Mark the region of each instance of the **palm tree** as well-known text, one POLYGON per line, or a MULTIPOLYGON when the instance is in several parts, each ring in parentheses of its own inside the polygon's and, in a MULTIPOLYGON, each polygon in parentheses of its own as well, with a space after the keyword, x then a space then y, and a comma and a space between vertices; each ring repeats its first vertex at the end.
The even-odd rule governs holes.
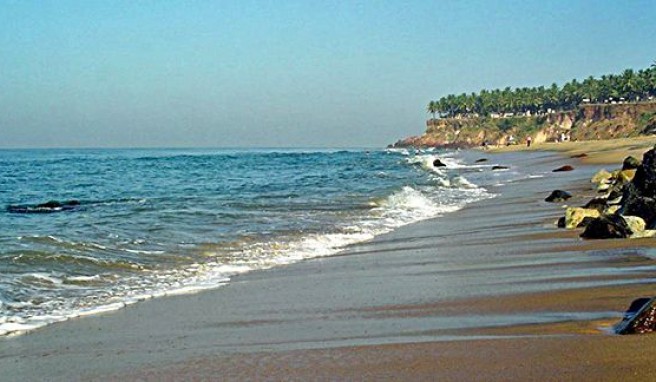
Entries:
POLYGON ((431 113, 432 117, 432 121, 436 119, 436 114, 438 111, 438 103, 434 101, 431 100, 428 104, 427 109, 428 112, 431 113))
POLYGON ((452 94, 442 97, 437 101, 430 101, 426 110, 436 119, 436 113, 443 117, 470 116, 474 114, 485 116, 495 113, 537 112, 550 110, 571 110, 577 108, 581 103, 583 99, 588 99, 592 102, 604 102, 610 100, 617 100, 622 97, 633 100, 656 96, 656 61, 648 68, 637 71, 629 69, 617 75, 613 74, 603 75, 598 79, 590 76, 581 82, 574 79, 560 87, 555 83, 547 88, 543 86, 535 87, 511 88, 487 90, 483 89, 478 93, 467 94, 463 93, 458 95, 452 94))

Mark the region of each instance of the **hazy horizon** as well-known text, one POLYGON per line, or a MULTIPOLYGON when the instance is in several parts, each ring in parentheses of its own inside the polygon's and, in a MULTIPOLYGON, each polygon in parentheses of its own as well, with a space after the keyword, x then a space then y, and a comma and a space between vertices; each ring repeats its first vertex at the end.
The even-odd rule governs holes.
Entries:
POLYGON ((427 101, 452 93, 476 92, 484 88, 536 86, 648 67, 656 60, 656 9, 651 1, 612 1, 494 2, 481 1, 439 2, 417 0, 400 2, 239 1, 179 3, 142 2, 6 1, 0 8, 0 148, 250 148, 311 148, 382 147, 406 136, 421 134, 425 128, 427 101))

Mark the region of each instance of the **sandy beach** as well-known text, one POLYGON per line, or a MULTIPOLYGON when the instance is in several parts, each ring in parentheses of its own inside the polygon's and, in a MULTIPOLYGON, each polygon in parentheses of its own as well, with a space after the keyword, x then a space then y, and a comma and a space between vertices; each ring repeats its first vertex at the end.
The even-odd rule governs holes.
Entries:
POLYGON ((654 143, 653 137, 636 140, 535 146, 531 151, 513 152, 504 148, 492 153, 470 152, 469 161, 484 156, 492 162, 526 170, 531 176, 490 187, 497 197, 477 202, 446 216, 406 226, 339 254, 236 277, 228 286, 203 293, 156 299, 103 315, 77 319, 0 341, 1 380, 453 380, 555 380, 650 380, 656 373, 650 350, 656 345, 656 335, 616 336, 611 331, 633 299, 652 295, 656 284, 656 248, 654 239, 584 241, 578 237, 579 231, 563 231, 553 224, 564 211, 561 205, 542 201, 554 189, 567 189, 575 195, 568 205, 583 204, 593 193, 588 179, 601 167, 616 168, 627 153, 638 156, 654 143), (574 171, 554 174, 550 170, 565 164, 576 166, 574 171), (569 156, 586 151, 588 158, 575 159, 569 156))
POLYGON ((583 163, 590 164, 605 164, 616 165, 621 163, 623 159, 630 155, 640 159, 643 153, 650 148, 656 143, 656 139, 652 136, 642 136, 633 138, 620 138, 607 140, 581 141, 549 142, 534 144, 529 147, 523 144, 508 146, 500 146, 492 148, 492 152, 548 151, 561 153, 564 156, 574 156, 582 154, 587 156, 580 158, 583 163))

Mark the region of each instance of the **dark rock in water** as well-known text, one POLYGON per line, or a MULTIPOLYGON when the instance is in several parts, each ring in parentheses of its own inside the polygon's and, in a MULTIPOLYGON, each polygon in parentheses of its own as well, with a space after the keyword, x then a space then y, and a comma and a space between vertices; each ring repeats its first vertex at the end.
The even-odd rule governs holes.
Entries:
POLYGON ((559 218, 557 222, 557 227, 560 228, 566 228, 566 218, 563 216, 559 218))
POLYGON ((608 200, 605 198, 594 198, 589 201, 589 202, 585 204, 584 208, 589 209, 595 209, 599 211, 600 213, 604 211, 608 206, 608 200))
POLYGON ((435 159, 433 162, 433 166, 436 167, 446 167, 446 163, 445 165, 440 159, 435 159))
POLYGON ((632 156, 629 156, 624 159, 622 169, 623 170, 637 169, 641 164, 640 160, 637 159, 632 156))
POLYGON ((544 200, 547 202, 562 202, 572 197, 573 196, 569 193, 565 191, 559 190, 555 190, 544 200))
POLYGON ((75 210, 77 208, 82 204, 76 200, 71 200, 66 202, 52 201, 44 203, 33 205, 9 205, 6 210, 11 213, 50 213, 75 210))
POLYGON ((506 166, 496 165, 492 167, 493 172, 494 171, 499 170, 509 169, 510 168, 506 166))
POLYGON ((581 236, 582 237, 588 239, 628 238, 633 233, 624 219, 621 215, 606 215, 595 218, 587 224, 585 229, 581 236))
POLYGON ((61 208, 65 205, 63 203, 56 201, 50 201, 45 203, 36 205, 36 208, 50 209, 54 209, 61 208))
POLYGON ((482 158, 478 159, 474 162, 477 163, 487 162, 489 160, 486 158, 482 158))
POLYGON ((575 170, 573 169, 575 168, 570 165, 565 165, 551 171, 554 172, 561 172, 570 171, 575 170))
POLYGON ((626 312, 621 322, 616 325, 614 329, 616 334, 641 334, 653 332, 656 330, 656 298, 638 298, 632 302, 629 308, 626 312))
POLYGON ((581 153, 579 154, 573 155, 569 158, 584 158, 588 156, 586 153, 581 153))

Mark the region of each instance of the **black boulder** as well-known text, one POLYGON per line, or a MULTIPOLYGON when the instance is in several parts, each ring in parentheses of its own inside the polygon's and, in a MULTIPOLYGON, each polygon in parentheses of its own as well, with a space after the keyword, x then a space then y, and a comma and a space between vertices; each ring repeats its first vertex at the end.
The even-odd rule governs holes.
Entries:
POLYGON ((565 201, 573 196, 569 193, 565 191, 561 190, 555 190, 544 200, 547 202, 554 202, 556 203, 565 201))
POLYGON ((617 334, 640 334, 654 332, 656 329, 656 298, 646 298, 642 297, 633 301, 624 316, 621 322, 616 325, 614 329, 617 334))
POLYGON ((587 224, 585 230, 580 236, 587 239, 598 239, 621 238, 627 238, 633 233, 629 226, 621 215, 605 215, 593 219, 587 224))

